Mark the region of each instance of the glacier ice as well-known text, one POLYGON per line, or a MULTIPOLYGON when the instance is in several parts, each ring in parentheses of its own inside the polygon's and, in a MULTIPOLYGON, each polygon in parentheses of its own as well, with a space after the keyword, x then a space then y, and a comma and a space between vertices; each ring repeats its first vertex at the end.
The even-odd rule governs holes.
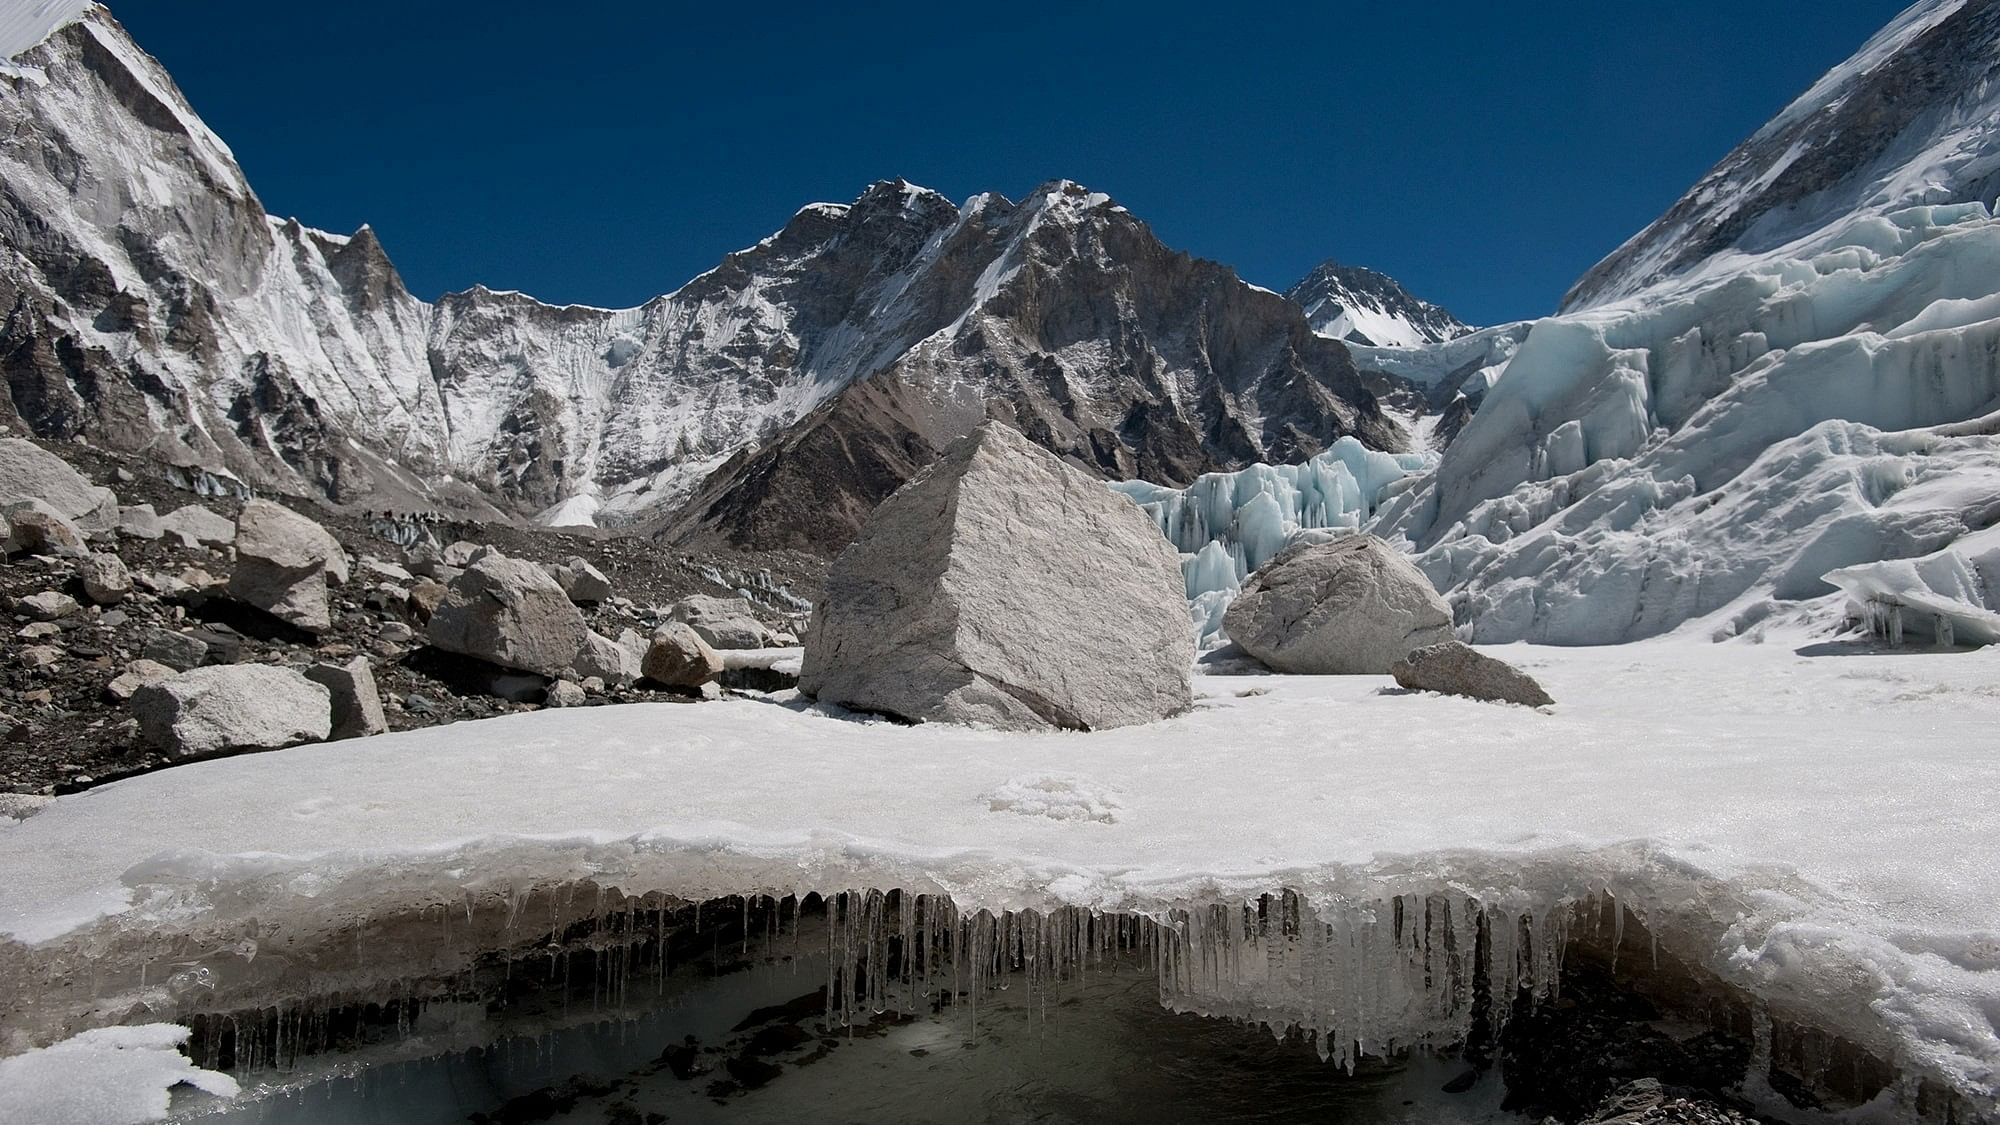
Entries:
POLYGON ((1345 437, 1304 463, 1289 465, 1256 464, 1237 471, 1205 474, 1184 489, 1137 481, 1111 483, 1110 487, 1137 502, 1182 555, 1185 585, 1197 634, 1205 644, 1219 640, 1223 613, 1242 582, 1301 534, 1360 528, 1392 487, 1435 463, 1432 455, 1421 453, 1386 453, 1369 449, 1353 437, 1345 437))

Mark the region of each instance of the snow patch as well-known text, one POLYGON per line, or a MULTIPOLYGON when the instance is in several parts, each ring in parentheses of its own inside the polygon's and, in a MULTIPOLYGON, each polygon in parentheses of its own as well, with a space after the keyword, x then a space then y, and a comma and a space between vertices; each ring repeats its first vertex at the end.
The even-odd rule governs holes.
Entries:
POLYGON ((91 1029, 54 1045, 0 1059, 0 1121, 31 1125, 134 1125, 168 1118, 171 1088, 184 1083, 218 1097, 234 1097, 241 1091, 236 1079, 197 1067, 177 1050, 191 1036, 188 1028, 167 1023, 91 1029))
POLYGON ((991 812, 1044 817, 1060 821, 1085 820, 1116 824, 1123 807, 1115 790, 1089 778, 1066 774, 1035 774, 1009 780, 983 796, 991 812))

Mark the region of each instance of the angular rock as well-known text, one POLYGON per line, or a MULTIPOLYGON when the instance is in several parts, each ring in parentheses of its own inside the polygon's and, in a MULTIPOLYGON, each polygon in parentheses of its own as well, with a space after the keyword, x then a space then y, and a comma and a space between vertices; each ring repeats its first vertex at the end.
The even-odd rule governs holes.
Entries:
POLYGON ((74 599, 57 591, 44 591, 16 599, 15 611, 37 621, 49 622, 61 619, 75 613, 80 607, 74 599))
POLYGON ((121 559, 116 554, 96 553, 79 560, 76 573, 85 594, 91 602, 103 606, 115 605, 123 601, 131 592, 133 585, 131 575, 121 559))
POLYGON ((574 682, 565 679, 555 681, 546 691, 543 703, 545 707, 560 708, 582 706, 587 703, 587 696, 584 688, 574 682))
POLYGON ((118 521, 115 528, 118 534, 125 537, 146 540, 157 540, 167 534, 162 521, 151 504, 121 507, 118 521))
POLYGON ((437 609, 443 602, 448 592, 445 583, 429 578, 420 578, 407 591, 406 605, 412 619, 421 624, 429 622, 437 609))
POLYGON ((111 518, 117 517, 116 497, 111 490, 94 485, 61 458, 24 439, 0 437, 0 509, 39 499, 65 519, 74 522, 92 522, 109 506, 111 518))
POLYGON ((279 748, 327 738, 332 726, 329 689, 290 669, 267 665, 247 664, 198 668, 137 690, 130 705, 148 742, 174 757, 188 757, 233 750, 279 748))
POLYGON ((372 557, 362 557, 357 564, 363 576, 376 580, 386 580, 398 583, 406 584, 414 580, 415 576, 406 568, 397 564, 372 557))
POLYGON ((552 568, 552 574, 572 602, 582 605, 595 605, 612 597, 613 591, 610 581, 600 570, 582 557, 573 556, 552 568))
POLYGON ((1451 610, 1424 575, 1408 559, 1377 537, 1356 533, 1321 542, 1298 542, 1282 551, 1246 582, 1224 617, 1224 628, 1231 640, 1274 671, 1297 674, 1388 674, 1392 666, 1413 650, 1453 639, 1451 610))
POLYGON ((64 557, 82 557, 90 554, 83 529, 45 501, 32 499, 9 505, 6 514, 8 526, 5 552, 64 557))
POLYGON ((722 658, 684 622, 667 622, 654 633, 642 664, 643 678, 668 687, 696 688, 717 678, 723 670, 722 658))
POLYGON ((686 622, 713 647, 719 650, 751 649, 775 646, 778 639, 775 632, 758 620, 749 600, 741 598, 724 598, 706 595, 693 595, 678 602, 669 609, 668 619, 686 622))
POLYGON ((106 696, 118 701, 129 700, 140 688, 172 678, 177 673, 176 669, 156 661, 142 658, 127 664, 124 670, 106 685, 106 696))
POLYGON ((176 536, 189 549, 207 545, 219 546, 233 542, 237 533, 237 523, 198 504, 189 504, 158 519, 163 532, 176 536))
POLYGON ((470 566, 474 560, 485 548, 478 544, 463 540, 459 540, 452 543, 443 549, 439 557, 440 562, 445 566, 462 569, 470 566))
POLYGON ((20 663, 31 668, 50 667, 60 662, 63 656, 62 650, 53 646, 45 645, 34 645, 21 650, 18 656, 20 663))
POLYGON ((581 614, 551 577, 536 565, 486 549, 452 585, 428 621, 427 634, 431 644, 443 650, 477 658, 501 666, 549 676, 563 675, 572 667, 589 631, 581 614))
POLYGON ((1135 505, 1003 425, 990 422, 956 443, 875 511, 856 540, 832 565, 806 641, 799 689, 825 702, 917 720, 977 723, 1008 729, 1099 729, 1152 721, 1186 710, 1192 703, 1193 644, 1179 556, 1135 505))
POLYGON ((594 632, 589 632, 576 658, 572 671, 579 680, 597 678, 609 684, 623 686, 635 682, 641 675, 644 654, 594 632))
POLYGON ((246 502, 237 523, 237 561, 228 586, 229 596, 300 628, 313 632, 325 632, 332 624, 327 587, 329 579, 344 582, 348 576, 346 557, 339 543, 316 522, 269 501, 253 500, 246 502))
POLYGON ((342 664, 323 663, 312 666, 304 675, 329 690, 331 704, 331 739, 344 739, 371 736, 386 733, 388 726, 371 664, 366 657, 356 657, 342 664))
POLYGON ((1408 689, 1464 696, 1485 701, 1512 703, 1532 707, 1549 706, 1555 702, 1535 679, 1502 660, 1481 653, 1458 641, 1451 641, 1414 650, 1390 669, 1398 684, 1408 689))
POLYGON ((161 629, 157 629, 148 634, 142 648, 142 654, 145 659, 163 664, 178 671, 185 671, 201 666, 206 660, 209 646, 204 640, 190 634, 161 629))

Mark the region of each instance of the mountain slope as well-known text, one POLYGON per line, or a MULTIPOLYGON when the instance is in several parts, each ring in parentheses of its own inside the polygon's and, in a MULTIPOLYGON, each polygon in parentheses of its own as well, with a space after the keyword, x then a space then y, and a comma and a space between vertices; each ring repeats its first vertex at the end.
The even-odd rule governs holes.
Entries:
POLYGON ((1309 455, 1349 433, 1380 447, 1400 447, 1407 436, 1376 407, 1340 344, 1313 336, 1298 309, 1213 265, 1170 250, 1110 198, 1059 180, 1018 203, 988 193, 962 206, 901 180, 876 183, 851 204, 810 204, 781 230, 668 295, 624 311, 549 304, 481 286, 428 304, 410 295, 370 229, 342 238, 267 216, 225 146, 102 7, 92 9, 0 70, 0 360, 14 414, 43 436, 82 437, 234 472, 252 484, 380 507, 472 504, 554 522, 672 525, 685 534, 833 549, 866 509, 935 447, 988 413, 1012 419, 1043 444, 1107 475, 1153 474, 1169 481, 1266 458, 1309 455), (799 516, 812 533, 769 528, 758 484, 790 473, 835 499, 799 516), (691 518, 668 520, 699 491, 691 518))
POLYGON ((1446 342, 1474 330, 1442 307, 1412 296, 1399 282, 1385 274, 1362 267, 1347 266, 1328 259, 1287 291, 1285 296, 1304 308, 1313 330, 1321 335, 1365 346, 1409 347, 1446 342))
POLYGON ((1992 0, 1926 0, 1914 5, 1721 161, 1664 215, 1589 271, 1565 296, 1563 311, 1573 311, 1632 295, 1657 282, 1694 271, 1713 258, 1722 272, 1741 267, 1746 257, 1769 253, 1857 213, 1885 214, 1910 205, 1972 201, 1992 203, 2000 192, 2000 4, 1992 0))

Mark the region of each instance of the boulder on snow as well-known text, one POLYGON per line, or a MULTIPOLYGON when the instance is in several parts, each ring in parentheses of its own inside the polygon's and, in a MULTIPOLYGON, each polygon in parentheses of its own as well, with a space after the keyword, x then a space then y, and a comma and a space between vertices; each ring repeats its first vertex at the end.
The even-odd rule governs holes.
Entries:
POLYGON ((825 702, 917 720, 980 723, 1008 729, 1097 729, 1151 721, 1187 709, 1192 701, 1193 642, 1179 557, 1137 506, 1002 424, 990 422, 958 441, 873 513, 858 538, 832 565, 806 641, 799 688, 825 702))
POLYGON ((724 598, 706 595, 695 595, 682 599, 670 608, 667 619, 688 623, 711 647, 720 650, 750 649, 774 646, 778 639, 776 633, 756 618, 752 604, 745 598, 724 598))
POLYGON ((274 749, 327 738, 332 725, 329 689, 288 668, 246 663, 198 668, 138 689, 130 704, 146 740, 173 757, 190 757, 231 750, 274 749))
POLYGON ((1416 565, 1377 537, 1357 533, 1322 542, 1300 542, 1284 549, 1246 582, 1224 617, 1224 629, 1232 641, 1276 672, 1301 674, 1384 674, 1413 650, 1453 639, 1451 609, 1416 565))
POLYGON ((717 654, 693 629, 683 622, 668 622, 655 632, 642 663, 642 675, 646 679, 665 686, 694 689, 717 678, 723 670, 723 662, 717 654))
POLYGON ((339 543, 316 522, 275 503, 253 499, 245 503, 236 525, 237 562, 227 588, 230 597, 315 634, 331 627, 332 621, 327 587, 329 579, 343 583, 349 575, 346 557, 339 543))
POLYGON ((581 685, 568 680, 557 680, 546 689, 542 705, 551 708, 562 708, 582 706, 587 703, 587 693, 581 685))
POLYGON ((573 603, 584 605, 594 605, 612 597, 613 591, 610 581, 599 569, 580 556, 575 556, 551 567, 551 573, 573 603))
POLYGON ((371 736, 387 732, 388 726, 371 664, 367 658, 358 656, 344 663, 320 663, 308 669, 304 675, 329 690, 331 708, 331 739, 344 739, 371 736))
POLYGON ((8 526, 5 548, 8 554, 20 553, 64 557, 84 557, 90 553, 83 530, 52 505, 40 499, 32 499, 8 505, 5 513, 8 526))
POLYGON ((540 566, 486 549, 451 585, 427 623, 429 643, 446 651, 473 657, 501 666, 552 677, 565 674, 574 663, 589 634, 584 618, 560 587, 540 566))
POLYGON ((237 523, 198 504, 190 504, 159 518, 159 525, 163 532, 179 539, 185 548, 192 549, 205 545, 218 546, 233 542, 237 533, 237 523))
POLYGON ((1502 660, 1483 654, 1456 640, 1416 649, 1392 667, 1391 672, 1399 685, 1412 690, 1458 695, 1488 701, 1512 703, 1533 707, 1551 705, 1554 701, 1535 679, 1502 660))
POLYGON ((77 576, 84 592, 91 602, 103 606, 115 605, 123 601, 131 592, 133 585, 130 573, 121 559, 115 554, 96 553, 79 560, 77 567, 77 576))
POLYGON ((110 489, 94 485, 61 458, 22 438, 0 438, 0 509, 35 500, 41 501, 66 520, 93 528, 110 526, 118 518, 117 498, 110 489))

